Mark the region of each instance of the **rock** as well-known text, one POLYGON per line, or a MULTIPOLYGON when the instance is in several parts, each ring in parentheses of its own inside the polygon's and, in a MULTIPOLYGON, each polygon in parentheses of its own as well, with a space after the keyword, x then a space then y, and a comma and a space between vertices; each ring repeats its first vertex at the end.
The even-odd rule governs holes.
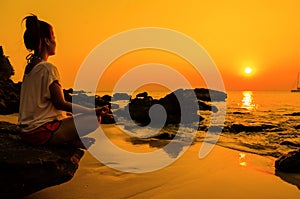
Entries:
POLYGON ((231 124, 233 125, 224 127, 224 132, 238 133, 243 132, 257 132, 270 131, 277 126, 269 124, 255 125, 251 125, 247 126, 242 124, 231 124))
POLYGON ((19 109, 19 104, 20 96, 19 98, 20 92, 20 88, 21 84, 19 83, 15 84, 10 78, 14 74, 14 70, 7 56, 4 55, 3 50, 1 45, 0 47, 0 114, 8 114, 17 113, 19 109))
MULTIPOLYGON (((115 111, 114 114, 119 117, 124 117, 129 120, 133 120, 142 126, 150 123, 151 119, 149 116, 149 112, 150 108, 154 105, 161 105, 164 109, 167 115, 166 124, 175 124, 184 123, 188 124, 200 121, 204 119, 198 115, 198 110, 207 110, 217 112, 217 108, 208 104, 200 99, 208 100, 206 95, 210 95, 207 89, 197 89, 196 99, 192 98, 195 96, 195 91, 191 89, 179 89, 175 91, 168 94, 164 97, 160 99, 154 99, 145 92, 137 94, 136 98, 132 99, 128 105, 122 110, 115 111), (197 108, 190 105, 196 102, 190 100, 197 100, 198 106, 197 108), (184 104, 179 104, 178 98, 182 100, 184 104), (182 113, 183 109, 187 113, 182 113), (131 116, 129 118, 128 112, 131 116), (181 118, 182 114, 185 116, 181 118), (205 94, 201 94, 202 91, 205 94)), ((223 95, 218 99, 225 99, 224 97, 226 94, 223 95)))
POLYGON ((69 181, 74 175, 78 167, 78 163, 84 153, 82 150, 74 148, 70 146, 58 146, 54 147, 38 146, 32 146, 24 143, 19 139, 18 134, 19 131, 16 125, 3 122, 0 122, 0 180, 0 188, 1 186, 0 198, 20 198, 50 186, 57 185, 69 181))
POLYGON ((300 173, 300 150, 296 150, 298 151, 292 151, 288 153, 283 155, 276 160, 275 162, 275 166, 276 170, 283 171, 281 172, 296 173, 300 173))
POLYGON ((100 98, 103 100, 109 102, 111 102, 112 98, 110 95, 105 95, 100 98))
POLYGON ((146 92, 141 92, 143 93, 138 93, 136 96, 136 98, 140 98, 145 99, 148 97, 148 93, 146 92))
POLYGON ((241 114, 239 115, 245 115, 251 113, 247 111, 248 112, 235 111, 233 112, 232 113, 232 114, 237 115, 241 114))
POLYGON ((300 112, 296 112, 289 114, 284 114, 287 116, 300 116, 300 112))
POLYGON ((227 94, 223 92, 210 89, 202 88, 195 88, 194 91, 195 92, 198 99, 199 100, 206 101, 210 102, 212 98, 215 101, 225 101, 227 97, 227 94))
POLYGON ((16 113, 19 111, 20 93, 21 83, 15 83, 11 80, 10 79, 6 80, 0 79, 0 114, 9 114, 16 113))
POLYGON ((155 138, 161 140, 171 140, 177 135, 174 133, 167 132, 163 132, 159 134, 152 137, 153 138, 155 138))
POLYGON ((67 89, 63 89, 64 97, 66 101, 71 102, 72 102, 72 99, 73 89, 71 88, 67 89))
POLYGON ((131 96, 126 93, 116 93, 113 95, 113 99, 116 100, 130 100, 131 96))
POLYGON ((283 141, 279 144, 281 145, 285 145, 289 146, 300 147, 300 144, 299 143, 295 143, 291 141, 289 141, 285 140, 287 141, 283 141))
POLYGON ((2 46, 0 46, 0 79, 5 81, 9 79, 10 79, 11 76, 14 75, 14 70, 8 58, 8 56, 5 56, 3 50, 2 46))

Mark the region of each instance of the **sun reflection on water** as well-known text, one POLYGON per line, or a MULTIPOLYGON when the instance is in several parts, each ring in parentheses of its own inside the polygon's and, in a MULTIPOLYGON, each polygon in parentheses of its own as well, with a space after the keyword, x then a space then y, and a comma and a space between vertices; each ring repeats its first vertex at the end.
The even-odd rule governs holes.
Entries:
POLYGON ((250 111, 256 108, 256 106, 257 105, 253 104, 253 99, 252 95, 253 95, 251 91, 244 91, 243 94, 243 96, 241 108, 248 109, 246 110, 250 111))

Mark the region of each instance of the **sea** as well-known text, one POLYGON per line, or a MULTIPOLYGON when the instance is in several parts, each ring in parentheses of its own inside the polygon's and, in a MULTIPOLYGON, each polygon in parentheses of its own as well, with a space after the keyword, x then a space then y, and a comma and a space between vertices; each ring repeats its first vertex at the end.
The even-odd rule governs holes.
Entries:
POLYGON ((300 148, 300 93, 293 93, 289 91, 233 91, 231 92, 227 92, 227 109, 226 114, 225 127, 230 124, 240 124, 246 127, 260 127, 268 126, 271 128, 260 128, 263 130, 234 133, 230 132, 222 132, 218 144, 222 146, 256 154, 277 157, 283 154, 300 148))
MULTIPOLYGON (((225 104, 222 108, 226 108, 226 114, 224 124, 218 124, 223 127, 223 131, 219 134, 217 144, 224 147, 234 149, 245 152, 266 156, 276 157, 294 150, 300 149, 300 93, 293 93, 289 91, 227 91, 227 99, 225 104), (242 127, 237 130, 231 126, 242 127)), ((208 127, 210 124, 211 111, 200 111, 199 114, 205 119, 200 122, 200 126, 204 126, 208 127)), ((201 142, 205 140, 207 128, 198 128, 195 138, 195 142, 201 142)), ((147 93, 155 99, 159 99, 169 93, 154 91, 150 91, 147 93)), ((134 131, 134 127, 125 120, 120 120, 118 124, 125 129, 134 131)), ((152 130, 144 126, 144 129, 134 132, 142 134, 142 137, 152 131, 152 130)), ((163 130, 173 133, 178 129, 173 126, 168 126, 163 130)), ((125 101, 119 103, 120 107, 124 107, 129 102, 125 101)), ((195 129, 184 127, 187 134, 195 129)))
MULTIPOLYGON (((226 114, 223 126, 223 131, 219 134, 217 144, 223 147, 234 149, 241 151, 265 156, 278 157, 283 154, 300 148, 300 93, 293 93, 289 91, 227 91, 226 108, 226 114), (240 127, 238 131, 234 130, 231 126, 240 127)), ((204 142, 207 133, 205 128, 198 128, 196 134, 194 142, 204 142)), ((135 124, 120 118, 116 124, 128 131, 134 130, 134 126, 129 126, 135 124)), ((211 111, 200 111, 199 114, 205 119, 200 122, 200 126, 209 126, 209 119, 211 116, 211 111)), ((17 113, 10 115, 0 115, 0 121, 7 121, 13 123, 17 123, 17 113)), ((169 93, 157 91, 147 91, 149 95, 157 100, 169 93)), ((118 101, 119 108, 123 108, 128 104, 128 100, 118 101)), ((147 127, 139 128, 139 132, 146 134, 151 130, 147 127)), ((179 129, 172 126, 168 126, 163 130, 173 132, 179 129)), ((187 133, 194 131, 192 128, 184 127, 187 133)), ((101 96, 112 93, 98 92, 97 94, 101 96)))

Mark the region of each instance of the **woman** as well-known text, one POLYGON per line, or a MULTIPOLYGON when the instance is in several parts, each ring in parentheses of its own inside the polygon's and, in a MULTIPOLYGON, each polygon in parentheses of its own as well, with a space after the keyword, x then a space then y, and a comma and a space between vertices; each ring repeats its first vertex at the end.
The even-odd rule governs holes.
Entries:
POLYGON ((19 124, 21 128, 21 138, 26 142, 36 145, 43 145, 48 144, 52 145, 68 143, 81 148, 85 148, 79 137, 78 132, 82 135, 90 133, 96 129, 101 121, 101 116, 108 115, 109 110, 107 106, 95 109, 88 108, 70 103, 65 100, 62 88, 60 84, 60 79, 58 71, 54 65, 47 61, 49 57, 55 54, 56 43, 52 26, 46 22, 39 20, 35 14, 24 18, 26 25, 26 29, 24 33, 24 42, 26 47, 31 53, 26 58, 28 63, 26 67, 21 90, 19 116, 19 124), (72 105, 76 112, 81 114, 77 116, 76 123, 79 128, 77 132, 73 117, 66 117, 66 112, 72 112, 72 105), (95 111, 97 112, 98 118, 98 123, 95 117, 95 111))

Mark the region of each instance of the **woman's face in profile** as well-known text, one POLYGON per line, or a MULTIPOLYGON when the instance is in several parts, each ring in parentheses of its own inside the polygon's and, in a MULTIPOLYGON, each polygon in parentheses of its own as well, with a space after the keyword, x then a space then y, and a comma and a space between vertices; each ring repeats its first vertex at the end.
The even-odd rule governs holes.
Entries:
POLYGON ((53 29, 51 27, 51 37, 48 43, 48 48, 47 48, 49 56, 50 55, 55 55, 56 43, 53 29))

